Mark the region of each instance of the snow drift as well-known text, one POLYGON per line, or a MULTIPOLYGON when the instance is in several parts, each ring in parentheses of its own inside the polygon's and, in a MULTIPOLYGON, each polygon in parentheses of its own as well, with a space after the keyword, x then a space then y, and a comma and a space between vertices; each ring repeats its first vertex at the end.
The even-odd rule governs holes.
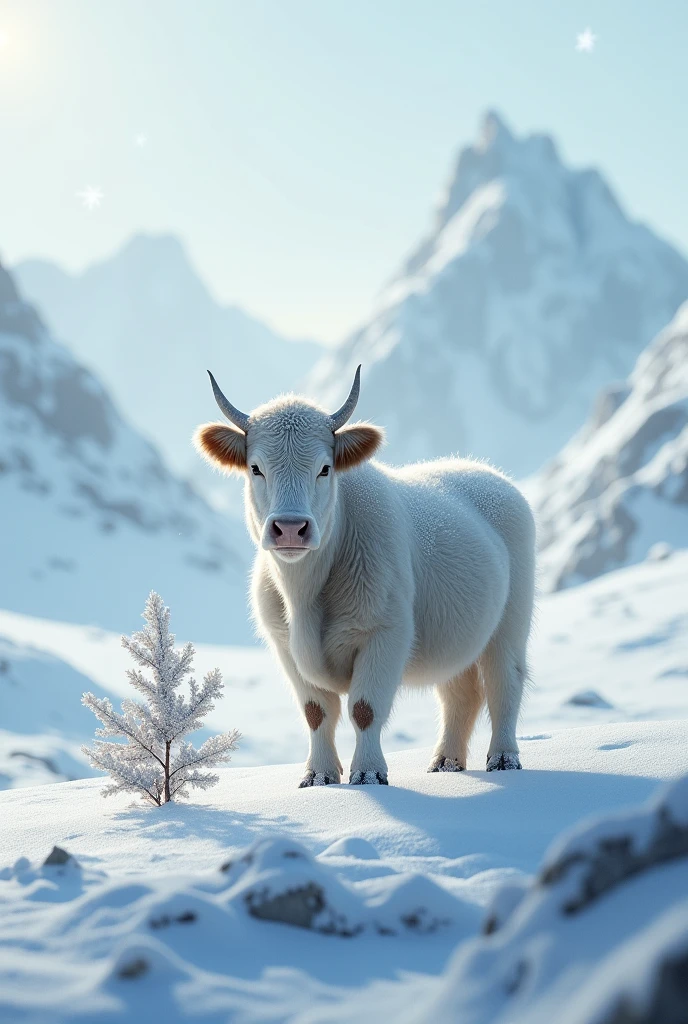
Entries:
POLYGON ((499 891, 483 925, 486 937, 474 941, 458 952, 434 999, 400 1018, 408 1022, 447 1019, 483 1024, 540 1024, 554 1019, 579 1024, 617 1024, 623 1020, 647 1024, 676 1024, 685 1019, 688 952, 688 899, 676 906, 676 895, 688 893, 688 776, 684 776, 638 810, 608 816, 579 827, 553 845, 532 884, 499 891))

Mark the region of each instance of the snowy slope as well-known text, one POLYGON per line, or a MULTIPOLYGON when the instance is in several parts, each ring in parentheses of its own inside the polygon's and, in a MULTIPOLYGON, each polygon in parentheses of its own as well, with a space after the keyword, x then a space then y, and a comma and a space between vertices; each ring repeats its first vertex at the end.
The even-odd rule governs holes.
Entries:
POLYGON ((462 150, 435 216, 431 232, 383 291, 368 321, 316 367, 309 386, 334 408, 350 384, 356 363, 364 363, 364 376, 360 412, 388 428, 391 461, 431 457, 456 451, 488 458, 519 478, 532 472, 557 452, 586 418, 600 389, 629 372, 637 356, 688 296, 688 263, 644 226, 630 221, 596 170, 573 171, 564 165, 550 136, 514 137, 496 113, 486 115, 477 143, 462 150))
MULTIPOLYGON (((688 551, 659 562, 649 562, 605 575, 599 579, 542 599, 531 644, 532 687, 526 698, 520 724, 520 743, 526 763, 534 747, 555 730, 586 725, 653 719, 688 718, 688 551)), ((307 733, 290 689, 270 653, 259 648, 233 647, 199 644, 195 661, 199 676, 219 665, 224 675, 225 695, 207 721, 209 730, 217 732, 238 728, 244 736, 232 762, 244 766, 306 760, 307 733)), ((69 687, 55 670, 56 694, 64 688, 64 703, 74 712, 82 689, 111 693, 115 702, 133 693, 124 673, 130 662, 115 633, 40 619, 0 611, 0 636, 5 647, 47 658, 74 677, 69 687)), ((436 734, 436 705, 432 692, 401 693, 383 742, 386 752, 433 745, 436 734)), ((23 699, 33 720, 32 738, 13 742, 40 755, 42 739, 55 745, 54 723, 43 712, 45 700, 27 675, 23 699)), ((484 768, 489 725, 482 719, 469 754, 469 768, 484 768)), ((15 728, 3 724, 6 702, 21 699, 16 689, 0 673, 0 728, 15 728)), ((337 741, 341 755, 349 758, 353 749, 353 730, 345 717, 338 728, 337 741)), ((6 785, 31 782, 22 763, 5 764, 6 785)), ((97 721, 88 712, 84 721, 77 716, 82 741, 90 741, 97 721)), ((24 678, 24 662, 5 656, 15 679, 24 678)), ((72 768, 68 774, 84 774, 72 768)))
POLYGON ((178 631, 197 640, 250 641, 251 633, 246 617, 244 552, 246 545, 244 529, 213 512, 188 484, 172 475, 154 449, 122 419, 100 382, 51 337, 32 307, 22 301, 9 274, 0 270, 0 605, 18 612, 130 631, 151 588, 161 593, 172 608, 178 631))
POLYGON ((197 424, 216 416, 205 369, 212 369, 239 407, 250 409, 284 391, 288 391, 309 371, 322 349, 313 342, 290 341, 238 308, 219 305, 207 290, 178 238, 138 235, 108 259, 72 276, 53 264, 38 260, 24 262, 13 270, 23 291, 44 313, 58 337, 68 344, 79 360, 99 375, 130 422, 156 445, 172 467, 221 500, 224 489, 191 448, 190 437, 197 424))
MULTIPOLYGON (((669 947, 686 949, 686 917, 667 919, 677 896, 688 889, 688 786, 683 786, 628 814, 616 809, 650 799, 660 781, 688 772, 687 722, 573 729, 534 744, 522 773, 427 775, 428 750, 394 755, 389 766, 396 785, 371 789, 345 786, 298 790, 299 766, 222 770, 220 785, 186 804, 147 810, 126 797, 101 798, 98 779, 0 793, 0 817, 13 825, 0 833, 0 1016, 11 1022, 125 1020, 130 1024, 153 1020, 346 1022, 458 1020, 471 1024, 561 1020, 564 1007, 575 1024, 601 1024, 600 1002, 629 987, 646 996, 669 947), (629 955, 638 969, 606 971, 604 992, 592 969, 629 955), (589 814, 603 817, 550 847, 558 835, 589 814), (643 964, 633 960, 632 942, 646 943, 643 964), (54 845, 72 856, 56 853, 43 864, 54 845), (578 899, 574 914, 564 907, 578 899)), ((631 1019, 660 1024, 658 1016, 631 1019)))
POLYGON ((25 786, 56 782, 98 774, 90 769, 87 758, 80 752, 80 745, 93 737, 95 717, 80 703, 83 692, 95 689, 99 697, 106 696, 106 691, 60 659, 27 645, 0 638, 0 789, 12 786, 25 786))
POLYGON ((688 547, 688 302, 681 307, 674 319, 641 355, 626 383, 605 391, 598 400, 597 410, 581 430, 544 469, 527 483, 526 490, 538 516, 542 586, 553 590, 586 580, 617 567, 639 562, 653 545, 688 547))

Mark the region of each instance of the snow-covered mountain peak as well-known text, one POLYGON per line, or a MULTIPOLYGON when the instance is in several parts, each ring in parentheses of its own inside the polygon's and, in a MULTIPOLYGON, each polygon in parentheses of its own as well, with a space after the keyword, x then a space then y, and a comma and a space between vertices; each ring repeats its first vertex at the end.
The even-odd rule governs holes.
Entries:
POLYGON ((599 171, 567 168, 548 135, 515 136, 497 113, 486 115, 476 142, 461 151, 428 235, 391 279, 367 324, 321 360, 310 383, 326 404, 337 404, 359 361, 366 371, 360 411, 387 426, 392 461, 436 456, 459 450, 488 458, 518 476, 528 474, 559 449, 587 417, 598 393, 611 380, 625 376, 646 344, 688 296, 688 262, 646 228, 627 218, 599 171))
POLYGON ((0 264, 0 332, 22 335, 27 341, 36 342, 44 329, 40 319, 34 308, 23 300, 19 293, 13 280, 0 264))
POLYGON ((205 284, 195 268, 186 247, 177 236, 170 234, 153 234, 141 233, 134 236, 110 257, 88 268, 85 274, 90 277, 94 286, 110 290, 113 276, 120 287, 127 289, 133 302, 137 304, 152 298, 162 309, 171 312, 192 302, 201 305, 213 301, 205 284))
POLYGON ((688 394, 688 301, 681 306, 673 320, 641 355, 629 381, 630 386, 650 399, 656 398, 660 395, 665 399, 685 398, 688 394))
POLYGON ((189 258, 185 247, 180 238, 172 233, 155 233, 140 232, 127 241, 113 258, 127 262, 131 262, 140 257, 144 260, 149 260, 151 253, 155 253, 159 259, 167 259, 171 262, 175 261, 190 268, 189 258))
MULTIPOLYGON (((475 142, 462 148, 459 153, 453 171, 443 192, 436 216, 435 231, 440 231, 448 223, 474 191, 489 182, 507 177, 531 147, 531 140, 517 140, 497 111, 489 111, 482 119, 475 142)), ((553 150, 553 143, 546 137, 539 138, 546 139, 553 150)))
POLYGON ((484 150, 491 146, 507 145, 513 143, 514 137, 499 112, 494 109, 490 109, 484 114, 479 129, 479 136, 476 144, 476 148, 484 150))
POLYGON ((240 308, 219 304, 206 286, 182 242, 176 236, 140 234, 111 256, 72 276, 48 261, 25 261, 14 271, 24 292, 45 313, 52 328, 84 364, 98 373, 131 423, 155 442, 175 470, 193 478, 198 487, 213 498, 227 490, 197 457, 189 440, 197 424, 215 413, 205 370, 210 367, 222 379, 223 367, 231 369, 237 392, 236 402, 251 409, 282 391, 289 391, 308 373, 322 349, 312 342, 289 341, 240 308))
MULTIPOLYGON (((515 137, 495 111, 488 113, 483 120, 476 142, 462 149, 438 210, 433 232, 409 264, 413 265, 422 252, 421 262, 428 258, 428 247, 434 237, 436 249, 442 242, 442 234, 457 217, 466 217, 467 208, 476 207, 476 197, 482 197, 481 207, 509 207, 531 234, 555 246, 575 245, 590 258, 609 247, 619 248, 618 232, 634 234, 639 227, 629 221, 601 174, 596 169, 571 170, 563 163, 553 139, 545 134, 534 134, 519 138, 515 137)), ((500 227, 496 220, 476 235, 476 242, 500 227)))
POLYGON ((542 582, 549 589, 558 589, 644 558, 658 542, 675 547, 688 547, 688 303, 683 304, 674 319, 642 353, 627 381, 605 390, 599 398, 593 416, 552 461, 527 485, 540 521, 541 568, 542 582))
POLYGON ((124 421, 100 381, 49 334, 35 310, 22 300, 9 274, 0 267, 0 590, 0 604, 10 609, 53 618, 81 621, 117 629, 135 622, 147 592, 154 588, 162 592, 180 617, 183 630, 207 639, 246 638, 250 635, 244 597, 243 531, 214 513, 186 482, 176 478, 153 447, 124 421))

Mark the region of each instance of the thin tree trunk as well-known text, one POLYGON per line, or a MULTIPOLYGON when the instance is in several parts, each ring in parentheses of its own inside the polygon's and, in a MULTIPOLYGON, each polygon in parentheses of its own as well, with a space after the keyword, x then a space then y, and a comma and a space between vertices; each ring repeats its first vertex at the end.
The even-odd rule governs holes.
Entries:
POLYGON ((171 741, 166 741, 165 756, 165 776, 164 780, 165 792, 165 802, 169 802, 171 798, 170 791, 170 757, 171 741))

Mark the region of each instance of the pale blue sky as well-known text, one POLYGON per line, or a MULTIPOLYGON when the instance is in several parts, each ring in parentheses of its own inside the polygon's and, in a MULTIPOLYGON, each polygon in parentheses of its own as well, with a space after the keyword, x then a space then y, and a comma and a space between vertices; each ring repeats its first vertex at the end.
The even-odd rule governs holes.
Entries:
POLYGON ((682 2, 509 0, 192 0, 0 0, 0 253, 7 262, 42 255, 75 269, 107 255, 135 231, 174 232, 183 237, 200 272, 220 300, 239 303, 287 333, 336 340, 365 317, 377 290, 423 233, 458 146, 474 139, 482 111, 495 106, 515 131, 551 131, 571 164, 600 166, 627 209, 688 251, 688 4, 682 2), (89 184, 104 190, 102 206, 89 215, 74 194, 89 184), (599 37, 593 54, 577 53, 574 41, 588 25, 599 37), (143 148, 134 142, 140 132, 148 138, 143 148))

